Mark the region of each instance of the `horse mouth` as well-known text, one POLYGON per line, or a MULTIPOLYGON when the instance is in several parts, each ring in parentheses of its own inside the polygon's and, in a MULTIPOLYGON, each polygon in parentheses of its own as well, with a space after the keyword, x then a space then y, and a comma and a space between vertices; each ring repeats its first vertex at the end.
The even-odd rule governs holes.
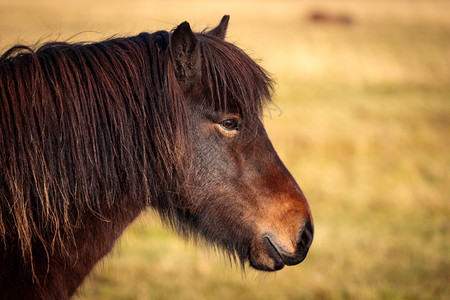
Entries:
POLYGON ((302 235, 303 237, 298 242, 296 251, 293 253, 288 252, 277 240, 273 235, 264 235, 261 240, 259 240, 258 246, 254 246, 249 256, 250 265, 257 270, 266 271, 277 271, 281 269, 286 265, 290 266, 299 264, 305 259, 312 241, 312 233, 307 229, 302 232, 306 233, 302 235))
POLYGON ((264 237, 263 239, 263 243, 268 254, 273 260, 274 264, 274 270, 272 271, 276 271, 282 269, 285 265, 285 263, 282 256, 275 245, 272 242, 269 238, 270 237, 264 237))
POLYGON ((272 272, 277 271, 283 268, 285 264, 281 255, 274 244, 271 241, 269 237, 263 237, 259 244, 250 251, 249 258, 250 265, 256 270, 272 272))

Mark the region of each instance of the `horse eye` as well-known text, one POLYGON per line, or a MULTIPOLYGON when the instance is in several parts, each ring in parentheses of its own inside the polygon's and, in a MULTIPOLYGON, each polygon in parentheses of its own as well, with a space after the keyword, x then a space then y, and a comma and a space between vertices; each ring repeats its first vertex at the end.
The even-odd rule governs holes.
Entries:
POLYGON ((222 127, 223 128, 228 131, 237 130, 239 130, 238 125, 238 123, 236 119, 232 118, 224 120, 223 121, 219 123, 222 127))

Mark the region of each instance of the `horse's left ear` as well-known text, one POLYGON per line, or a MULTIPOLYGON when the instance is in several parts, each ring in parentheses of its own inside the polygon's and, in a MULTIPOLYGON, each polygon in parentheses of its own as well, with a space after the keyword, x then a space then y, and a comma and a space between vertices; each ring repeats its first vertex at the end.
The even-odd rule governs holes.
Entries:
POLYGON ((226 33, 230 16, 225 14, 217 27, 208 32, 208 34, 215 36, 224 40, 226 33))
POLYGON ((170 49, 174 66, 175 75, 182 89, 185 90, 189 89, 198 79, 201 73, 200 62, 200 52, 197 38, 192 31, 188 22, 183 22, 172 32, 170 39, 170 49))

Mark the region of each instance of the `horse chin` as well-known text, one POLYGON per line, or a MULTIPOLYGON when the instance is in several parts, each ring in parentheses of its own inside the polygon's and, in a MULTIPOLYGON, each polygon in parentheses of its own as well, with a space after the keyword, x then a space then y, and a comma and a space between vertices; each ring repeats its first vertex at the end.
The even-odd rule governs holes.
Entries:
POLYGON ((282 269, 285 265, 283 261, 268 257, 263 259, 259 258, 255 258, 254 256, 250 256, 249 260, 250 264, 250 266, 257 270, 262 271, 270 272, 274 272, 282 269))

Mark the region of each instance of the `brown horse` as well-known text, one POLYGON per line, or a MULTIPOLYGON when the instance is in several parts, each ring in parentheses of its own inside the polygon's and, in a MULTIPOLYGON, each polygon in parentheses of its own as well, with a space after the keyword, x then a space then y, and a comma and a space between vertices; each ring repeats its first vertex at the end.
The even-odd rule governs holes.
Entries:
POLYGON ((92 44, 49 43, 35 51, 27 47, 17 46, 6 52, 0 60, 0 297, 7 299, 69 299, 96 263, 109 252, 125 228, 147 207, 155 209, 167 223, 184 236, 205 239, 223 250, 245 267, 246 262, 258 270, 273 271, 299 263, 305 258, 313 238, 313 225, 309 207, 300 189, 277 155, 260 120, 263 106, 270 98, 273 83, 267 73, 240 49, 224 40, 229 17, 225 16, 216 29, 193 34, 188 23, 184 22, 171 32, 144 33, 133 37, 112 39, 92 44))

